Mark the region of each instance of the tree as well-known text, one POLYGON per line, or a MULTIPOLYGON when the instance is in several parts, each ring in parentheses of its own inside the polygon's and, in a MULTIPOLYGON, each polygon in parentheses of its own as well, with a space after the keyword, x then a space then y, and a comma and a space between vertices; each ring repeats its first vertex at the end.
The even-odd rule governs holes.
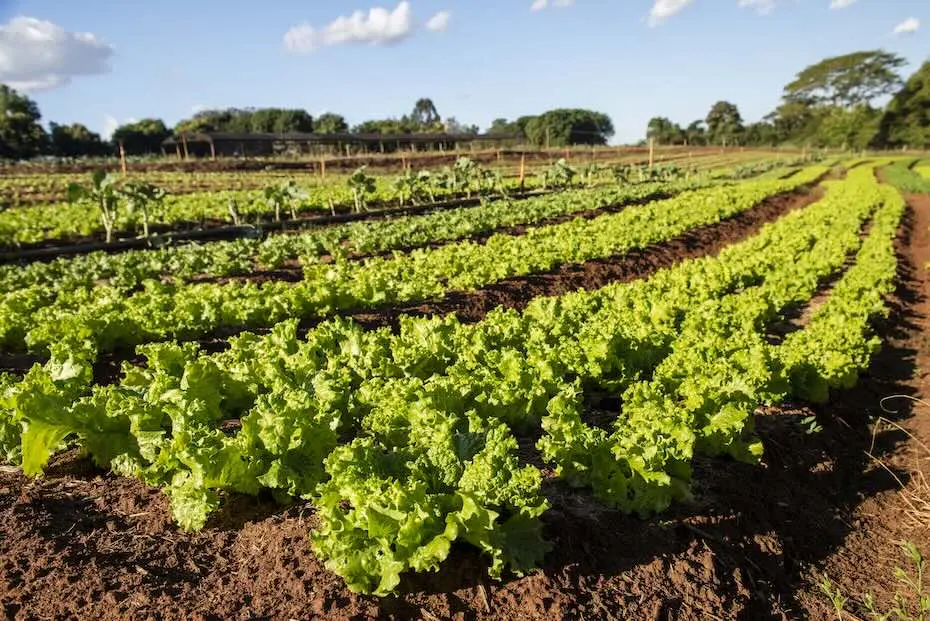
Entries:
POLYGON ((419 130, 419 128, 412 124, 408 117, 403 117, 400 119, 392 119, 372 120, 366 121, 354 127, 352 131, 357 134, 408 134, 419 130))
POLYGON ((746 145, 761 146, 776 146, 780 141, 777 130, 771 122, 763 121, 746 125, 742 133, 742 144, 746 145))
POLYGON ((440 123, 441 118, 432 100, 428 98, 421 98, 416 101, 411 117, 413 122, 421 128, 425 128, 432 127, 440 123))
POLYGON ((348 131, 348 126, 345 119, 342 115, 327 112, 321 115, 314 120, 314 132, 321 134, 331 134, 344 133, 348 131))
POLYGON ((477 135, 481 132, 477 125, 465 125, 459 122, 453 117, 448 117, 443 123, 443 128, 446 133, 454 135, 477 135))
POLYGON ((891 94, 901 87, 902 81, 896 70, 906 64, 906 60, 898 55, 880 50, 858 52, 829 58, 808 67, 796 75, 796 79, 784 88, 785 101, 801 102, 810 105, 825 105, 849 108, 869 103, 882 96, 891 94))
POLYGON ((101 156, 111 152, 111 147, 103 142, 99 134, 92 132, 85 126, 79 123, 68 125, 60 125, 53 122, 49 124, 50 145, 52 154, 59 157, 101 156))
POLYGON ((663 144, 668 145, 680 143, 684 141, 684 132, 681 127, 665 117, 653 117, 648 123, 646 132, 647 138, 654 140, 656 144, 663 144))
POLYGON ((115 146, 121 142, 127 154, 134 155, 152 154, 160 152, 162 142, 172 134, 161 119, 144 119, 138 122, 122 125, 114 131, 111 141, 115 146))
POLYGON ((615 132, 611 119, 605 114, 599 112, 581 109, 555 109, 536 117, 522 117, 517 121, 518 125, 525 118, 524 134, 531 143, 546 147, 558 147, 583 144, 592 145, 604 145, 615 132))
POLYGON ((743 122, 737 106, 729 102, 719 100, 711 109, 706 118, 707 130, 710 142, 726 145, 734 142, 743 130, 743 122))
POLYGON ((703 120, 694 120, 684 131, 686 143, 690 145, 701 145, 706 144, 707 139, 705 123, 703 120))
POLYGON ((877 141, 882 144, 895 147, 908 147, 918 149, 930 149, 930 61, 926 61, 907 81, 901 90, 892 98, 880 123, 877 141))
POLYGON ((881 119, 881 112, 867 105, 863 104, 850 109, 839 107, 832 107, 824 111, 821 116, 817 131, 812 140, 815 146, 838 148, 866 149, 875 141, 881 119))
POLYGON ((24 159, 39 155, 46 147, 48 138, 45 131, 39 123, 41 115, 35 102, 6 85, 0 85, 0 158, 24 159))
POLYGON ((816 134, 819 123, 819 115, 816 108, 805 102, 797 101, 785 101, 775 110, 763 119, 773 127, 777 142, 806 142, 811 140, 816 134))

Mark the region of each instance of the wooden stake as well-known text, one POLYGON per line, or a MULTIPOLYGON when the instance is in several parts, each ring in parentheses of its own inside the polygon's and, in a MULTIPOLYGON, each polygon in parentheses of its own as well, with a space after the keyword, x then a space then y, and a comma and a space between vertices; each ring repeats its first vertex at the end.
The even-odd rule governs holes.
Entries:
POLYGON ((320 169, 321 179, 325 180, 326 176, 326 162, 325 158, 321 158, 320 161, 320 169))
POLYGON ((525 153, 522 153, 520 163, 520 185, 522 189, 524 187, 525 173, 525 168, 526 158, 525 153))
POLYGON ((654 138, 649 138, 649 169, 653 168, 654 162, 654 138))
POLYGON ((120 159, 122 174, 125 177, 127 174, 127 169, 126 156, 123 141, 119 141, 119 149, 120 159))
POLYGON ((567 147, 566 146, 564 153, 565 160, 568 161, 570 160, 570 149, 567 147))
POLYGON ((216 156, 215 145, 212 139, 209 142, 210 146, 211 156, 211 161, 215 161, 216 160, 216 156))
POLYGON ((186 135, 182 135, 182 140, 184 155, 184 160, 189 159, 189 155, 188 146, 186 135))

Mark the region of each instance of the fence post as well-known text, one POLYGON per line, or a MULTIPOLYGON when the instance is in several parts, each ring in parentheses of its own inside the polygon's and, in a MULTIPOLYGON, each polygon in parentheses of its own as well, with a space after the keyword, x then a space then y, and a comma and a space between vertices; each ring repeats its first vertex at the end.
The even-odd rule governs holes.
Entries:
POLYGON ((127 174, 127 169, 126 156, 123 141, 119 141, 119 149, 120 159, 122 174, 125 177, 127 174))

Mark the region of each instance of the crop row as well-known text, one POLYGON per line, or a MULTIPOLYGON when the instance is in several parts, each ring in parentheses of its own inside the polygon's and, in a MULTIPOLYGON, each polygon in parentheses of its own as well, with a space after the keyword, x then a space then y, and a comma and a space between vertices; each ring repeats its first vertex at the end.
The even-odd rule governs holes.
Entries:
MULTIPOLYGON (((650 169, 640 166, 590 164, 574 168, 561 161, 521 180, 506 179, 497 172, 482 168, 463 157, 453 166, 434 172, 408 172, 393 178, 367 176, 361 169, 351 176, 309 186, 294 183, 271 185, 261 189, 231 190, 170 195, 141 209, 121 208, 117 201, 112 214, 101 213, 99 200, 42 205, 0 212, 0 245, 11 246, 55 240, 68 240, 100 235, 103 230, 131 238, 141 231, 147 236, 150 225, 163 229, 182 226, 259 223, 336 211, 361 210, 373 205, 408 205, 446 199, 509 193, 518 188, 527 189, 581 185, 589 187, 601 183, 626 183, 690 178, 698 175, 697 170, 684 170, 672 165, 650 169)), ((730 170, 711 171, 710 178, 744 178, 789 165, 788 161, 770 160, 761 164, 730 170)))
POLYGON ((884 179, 902 192, 915 193, 930 194, 930 180, 924 177, 909 166, 913 161, 903 160, 898 160, 882 168, 881 171, 884 179))
POLYGON ((31 286, 51 286, 58 290, 92 286, 104 282, 127 291, 137 287, 146 279, 170 276, 177 281, 186 281, 198 275, 221 277, 247 274, 256 269, 277 269, 289 261, 317 262, 322 255, 368 255, 480 235, 503 227, 534 224, 549 219, 604 207, 658 199, 701 186, 696 182, 650 183, 589 190, 569 190, 561 195, 510 200, 500 200, 477 206, 381 220, 364 221, 313 229, 294 234, 270 236, 262 240, 253 238, 109 253, 100 251, 72 258, 61 258, 48 262, 0 266, 0 294, 31 286))
POLYGON ((868 334, 868 321, 881 311, 896 269, 892 243, 904 202, 863 168, 829 185, 826 198, 765 227, 759 235, 725 249, 718 257, 684 262, 647 280, 534 301, 523 313, 498 309, 476 324, 463 325, 453 317, 402 320, 399 332, 363 330, 345 319, 325 322, 299 341, 294 320, 279 325, 266 337, 243 333, 223 354, 201 355, 195 345, 157 344, 139 348, 149 361, 146 369, 125 365, 121 384, 92 388, 88 352, 56 343, 51 363, 35 367, 20 383, 7 377, 0 415, 0 449, 34 475, 67 440, 75 441, 101 465, 165 488, 175 517, 185 528, 200 528, 227 490, 255 494, 261 489, 313 499, 321 526, 311 535, 314 550, 353 590, 386 594, 396 587, 401 572, 437 570, 455 540, 470 543, 489 556, 491 576, 531 570, 547 550, 538 517, 549 507, 540 490, 541 471, 518 461, 516 436, 543 425, 540 453, 568 483, 591 488, 600 500, 625 511, 656 512, 686 494, 694 452, 757 459, 761 446, 752 433, 752 410, 792 395, 823 399, 829 388, 847 386, 866 365, 877 343, 868 334), (765 340, 765 329, 787 305, 804 301, 858 249, 857 259, 807 326, 773 346, 765 340), (622 394, 623 407, 608 431, 584 423, 583 393, 594 390, 622 394), (858 232, 869 217, 873 225, 864 243, 858 232))
MULTIPOLYGON (((821 167, 811 167, 787 180, 754 182, 684 192, 674 198, 654 202, 588 220, 579 218, 561 224, 537 227, 521 236, 496 234, 483 243, 463 241, 438 247, 355 261, 344 260, 304 265, 304 279, 298 283, 281 282, 171 283, 154 280, 143 281, 142 290, 129 296, 121 287, 109 285, 56 290, 38 284, 4 294, 0 307, 0 344, 44 353, 52 344, 88 342, 105 351, 155 340, 198 338, 221 328, 251 328, 268 326, 288 318, 318 318, 340 311, 439 297, 450 291, 471 290, 511 277, 549 270, 557 266, 607 257, 674 237, 696 226, 712 224, 747 210, 765 199, 812 182, 827 172, 821 167)), ((568 197, 596 209, 600 204, 596 195, 581 194, 568 197)), ((539 200, 565 200, 558 195, 539 200)))

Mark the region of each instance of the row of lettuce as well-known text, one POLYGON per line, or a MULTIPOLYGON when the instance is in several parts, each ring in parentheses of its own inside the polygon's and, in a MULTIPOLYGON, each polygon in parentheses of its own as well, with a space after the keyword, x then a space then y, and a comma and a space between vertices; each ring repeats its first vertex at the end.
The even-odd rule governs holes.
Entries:
MULTIPOLYGON (((712 224, 746 211, 768 198, 811 183, 826 174, 827 168, 813 165, 784 180, 756 181, 683 192, 672 198, 629 207, 619 212, 533 228, 523 235, 495 234, 483 242, 468 240, 355 261, 337 257, 333 263, 304 261, 302 281, 295 283, 279 280, 258 283, 242 280, 191 283, 145 279, 134 294, 115 284, 55 288, 39 284, 8 290, 0 300, 0 345, 46 355, 54 344, 95 347, 107 351, 158 340, 202 338, 218 331, 263 328, 289 318, 318 319, 344 311, 438 298, 451 291, 471 291, 508 278, 542 272, 564 265, 606 258, 671 238, 697 226, 712 224)), ((600 193, 579 193, 540 198, 541 203, 566 201, 584 209, 596 209, 617 198, 610 190, 600 193)), ((563 206, 556 209, 569 214, 575 207, 563 206)))
POLYGON ((0 294, 35 285, 66 289, 89 287, 104 282, 128 291, 137 287, 145 280, 169 277, 176 281, 188 281, 199 276, 224 277, 246 275, 258 270, 274 270, 293 262, 318 263, 327 256, 356 257, 412 248, 485 234, 506 227, 535 225, 550 219, 603 208, 669 197, 682 191, 702 187, 702 182, 653 183, 594 190, 570 190, 563 194, 513 200, 499 200, 478 206, 436 211, 426 214, 355 222, 311 229, 297 233, 276 235, 261 239, 254 238, 123 251, 116 253, 98 251, 75 257, 62 257, 51 261, 0 265, 0 294))
MULTIPOLYGON (((394 177, 370 176, 360 169, 352 175, 308 184, 295 175, 263 188, 218 190, 186 194, 171 194, 143 209, 117 208, 105 224, 95 202, 61 202, 0 211, 0 246, 10 247, 51 241, 60 242, 101 235, 105 229, 112 229, 116 237, 131 238, 155 225, 186 228, 224 223, 261 225, 279 219, 293 219, 339 211, 360 210, 373 206, 397 206, 428 203, 454 198, 468 198, 510 194, 516 190, 606 184, 626 185, 660 180, 741 178, 764 174, 776 175, 802 165, 806 158, 769 160, 733 169, 699 171, 667 164, 655 167, 590 164, 574 167, 561 160, 523 179, 505 178, 497 171, 481 167, 467 158, 460 158, 456 164, 437 171, 407 171, 394 177)), ((130 177, 130 186, 137 181, 130 177)))
MULTIPOLYGON (((29 474, 40 474, 51 454, 69 444, 81 446, 100 465, 165 489, 175 518, 185 529, 200 529, 227 491, 254 494, 266 488, 280 496, 311 499, 321 524, 311 535, 313 550, 355 591, 383 595, 395 590, 403 572, 437 570, 455 541, 470 543, 488 556, 490 576, 526 572, 540 563, 548 548, 540 519, 550 505, 541 491, 542 472, 518 459, 518 439, 543 428, 536 448, 558 477, 622 511, 650 514, 688 496, 693 456, 725 454, 752 462, 763 448, 753 432, 753 411, 760 405, 795 398, 824 401, 832 388, 851 386, 880 343, 870 332, 870 320, 886 311, 883 296, 891 290, 896 267, 893 240, 905 206, 900 196, 865 167, 850 171, 846 180, 826 182, 827 196, 764 227, 760 233, 711 257, 685 261, 648 279, 533 301, 523 312, 498 309, 476 324, 462 324, 454 318, 402 318, 399 330, 364 330, 349 320, 328 320, 298 339, 296 320, 281 322, 268 335, 242 334, 221 354, 204 354, 194 344, 155 343, 138 348, 148 361, 144 368, 124 364, 122 381, 110 386, 93 386, 93 349, 60 342, 50 343, 52 360, 19 379, 6 376, 0 404, 0 450, 29 474), (808 322, 777 342, 767 333, 789 306, 806 301, 854 255, 855 259, 808 322), (620 396, 622 405, 608 429, 586 424, 586 395, 605 392, 620 396)), ((732 209, 733 196, 716 194, 721 213, 732 209)))

